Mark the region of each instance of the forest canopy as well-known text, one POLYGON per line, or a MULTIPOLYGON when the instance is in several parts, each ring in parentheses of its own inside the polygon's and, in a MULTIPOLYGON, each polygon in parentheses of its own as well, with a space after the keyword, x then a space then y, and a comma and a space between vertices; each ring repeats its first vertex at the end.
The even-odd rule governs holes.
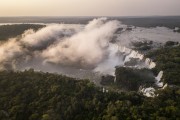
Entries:
POLYGON ((145 97, 139 93, 135 92, 123 92, 119 93, 111 91, 107 93, 102 91, 102 87, 97 87, 92 83, 87 80, 78 80, 61 75, 53 74, 48 73, 36 72, 32 69, 23 72, 19 72, 5 71, 0 72, 0 116, 1 120, 22 120, 26 119, 33 120, 95 120, 107 120, 130 119, 167 119, 171 120, 178 119, 180 116, 179 111, 180 113, 180 88, 175 88, 169 87, 164 90, 158 91, 158 97, 153 98, 149 98, 145 97))

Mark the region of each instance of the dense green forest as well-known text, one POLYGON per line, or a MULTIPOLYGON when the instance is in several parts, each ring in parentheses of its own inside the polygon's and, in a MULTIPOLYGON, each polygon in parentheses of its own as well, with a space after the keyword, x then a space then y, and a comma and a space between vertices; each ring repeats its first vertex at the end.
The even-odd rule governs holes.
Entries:
POLYGON ((154 98, 149 98, 145 97, 139 93, 135 92, 123 92, 119 93, 110 91, 103 93, 101 88, 96 86, 92 83, 87 80, 78 80, 61 75, 46 73, 39 72, 35 72, 31 69, 23 72, 19 72, 5 71, 0 72, 0 116, 1 120, 121 120, 119 119, 126 120, 141 119, 146 120, 150 119, 167 120, 178 120, 180 117, 180 89, 176 87, 169 87, 164 90, 158 91, 159 96, 154 98))
POLYGON ((100 83, 105 86, 109 88, 107 89, 114 89, 124 91, 138 91, 140 86, 151 86, 153 85, 155 80, 154 79, 153 75, 152 75, 150 70, 146 69, 140 69, 124 67, 116 67, 115 74, 116 78, 113 78, 115 77, 108 75, 106 76, 102 76, 102 78, 100 83))
POLYGON ((12 25, 4 25, 0 26, 0 41, 2 40, 6 40, 10 38, 15 37, 22 34, 25 30, 32 29, 36 31, 41 28, 44 27, 45 27, 45 25, 41 25, 29 24, 16 24, 12 25))
POLYGON ((164 82, 169 84, 172 85, 176 85, 180 86, 180 45, 178 45, 174 47, 169 47, 169 44, 173 44, 169 42, 163 47, 164 48, 158 49, 148 53, 147 56, 148 57, 152 58, 157 64, 157 65, 153 70, 156 75, 158 72, 158 71, 162 70, 164 71, 163 80, 164 82))

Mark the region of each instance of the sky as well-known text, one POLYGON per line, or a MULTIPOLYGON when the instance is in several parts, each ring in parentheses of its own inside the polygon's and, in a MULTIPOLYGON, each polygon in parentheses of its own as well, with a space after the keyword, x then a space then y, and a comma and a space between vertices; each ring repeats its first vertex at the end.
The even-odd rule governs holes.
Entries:
POLYGON ((0 16, 167 16, 180 15, 180 0, 0 0, 0 16))

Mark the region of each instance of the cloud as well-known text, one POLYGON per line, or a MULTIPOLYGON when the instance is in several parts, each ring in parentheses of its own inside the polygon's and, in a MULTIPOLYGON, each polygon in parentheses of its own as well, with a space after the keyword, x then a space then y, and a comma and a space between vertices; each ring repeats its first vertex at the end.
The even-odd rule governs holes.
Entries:
POLYGON ((21 55, 23 50, 23 49, 20 44, 20 43, 15 40, 17 39, 11 39, 7 41, 8 42, 2 43, 0 45, 0 57, 1 55, 0 60, 0 70, 7 69, 13 69, 13 64, 16 60, 17 59, 13 59, 21 55))
POLYGON ((43 56, 47 62, 64 64, 67 65, 77 64, 81 66, 93 66, 101 62, 105 57, 108 53, 107 47, 108 48, 109 47, 109 43, 112 38, 114 33, 118 27, 118 22, 116 21, 110 21, 104 22, 104 19, 100 19, 98 20, 94 20, 87 25, 84 30, 61 41, 60 41, 56 44, 51 46, 42 53, 43 56))
POLYGON ((122 25, 119 21, 113 20, 109 20, 106 18, 100 18, 90 21, 87 25, 73 24, 54 24, 48 25, 41 29, 36 32, 30 29, 24 32, 21 37, 10 39, 8 41, 0 43, 0 56, 4 56, 0 58, 0 70, 8 69, 17 70, 23 70, 28 68, 32 68, 43 71, 48 72, 55 72, 69 74, 75 74, 80 75, 81 73, 94 72, 99 72, 105 74, 109 74, 113 75, 115 70, 115 66, 125 66, 125 62, 130 61, 132 57, 139 60, 141 64, 136 64, 135 66, 140 68, 144 67, 151 68, 156 65, 149 59, 144 58, 142 54, 137 51, 132 50, 130 45, 132 41, 136 41, 151 40, 155 42, 163 42, 171 40, 175 41, 179 41, 180 35, 179 33, 175 33, 171 30, 167 28, 160 27, 152 28, 138 28, 132 27, 132 30, 127 30, 127 25, 122 25))

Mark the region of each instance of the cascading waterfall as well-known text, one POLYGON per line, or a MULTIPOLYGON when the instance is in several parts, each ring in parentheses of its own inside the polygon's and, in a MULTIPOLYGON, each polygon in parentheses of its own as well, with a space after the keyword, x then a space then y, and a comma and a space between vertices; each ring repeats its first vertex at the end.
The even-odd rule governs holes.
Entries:
MULTIPOLYGON (((136 68, 145 68, 143 67, 150 69, 154 68, 155 66, 156 68, 156 63, 154 62, 149 58, 145 58, 143 54, 139 53, 139 52, 128 48, 124 46, 118 45, 118 49, 121 54, 122 52, 125 57, 124 62, 125 63, 129 61, 133 58, 138 59, 144 63, 144 66, 140 66, 136 65, 139 66, 136 68)), ((138 89, 140 89, 140 92, 144 93, 142 94, 148 97, 153 97, 157 96, 155 94, 156 89, 153 87, 143 88, 142 86, 138 89)), ((162 83, 161 80, 163 75, 163 71, 160 71, 155 79, 156 80, 155 83, 160 89, 165 89, 163 88, 167 87, 167 84, 164 85, 163 81, 162 83)), ((116 78, 115 77, 114 82, 116 82, 116 78)))
POLYGON ((139 59, 139 60, 143 62, 145 66, 143 66, 139 67, 141 66, 138 67, 142 68, 140 67, 144 68, 143 67, 150 69, 154 68, 156 66, 155 62, 154 62, 149 58, 145 58, 143 54, 142 54, 137 51, 127 48, 128 47, 118 45, 119 51, 119 52, 123 53, 124 57, 125 55, 124 63, 125 63, 131 60, 131 58, 139 59))
POLYGON ((151 59, 147 58, 145 60, 145 64, 148 65, 149 69, 151 69, 155 67, 156 66, 155 61, 154 63, 151 59))
MULTIPOLYGON (((152 87, 145 88, 141 87, 139 88, 140 90, 140 92, 144 93, 142 94, 148 97, 154 97, 159 95, 155 95, 155 93, 156 89, 152 87)), ((157 76, 156 78, 155 76, 155 81, 156 79, 155 84, 157 85, 158 89, 165 89, 167 86, 167 84, 165 84, 162 82, 161 82, 163 75, 163 71, 160 71, 157 76)))
POLYGON ((162 77, 163 75, 163 71, 160 71, 155 79, 156 79, 156 85, 159 87, 163 87, 163 82, 161 82, 162 77))

